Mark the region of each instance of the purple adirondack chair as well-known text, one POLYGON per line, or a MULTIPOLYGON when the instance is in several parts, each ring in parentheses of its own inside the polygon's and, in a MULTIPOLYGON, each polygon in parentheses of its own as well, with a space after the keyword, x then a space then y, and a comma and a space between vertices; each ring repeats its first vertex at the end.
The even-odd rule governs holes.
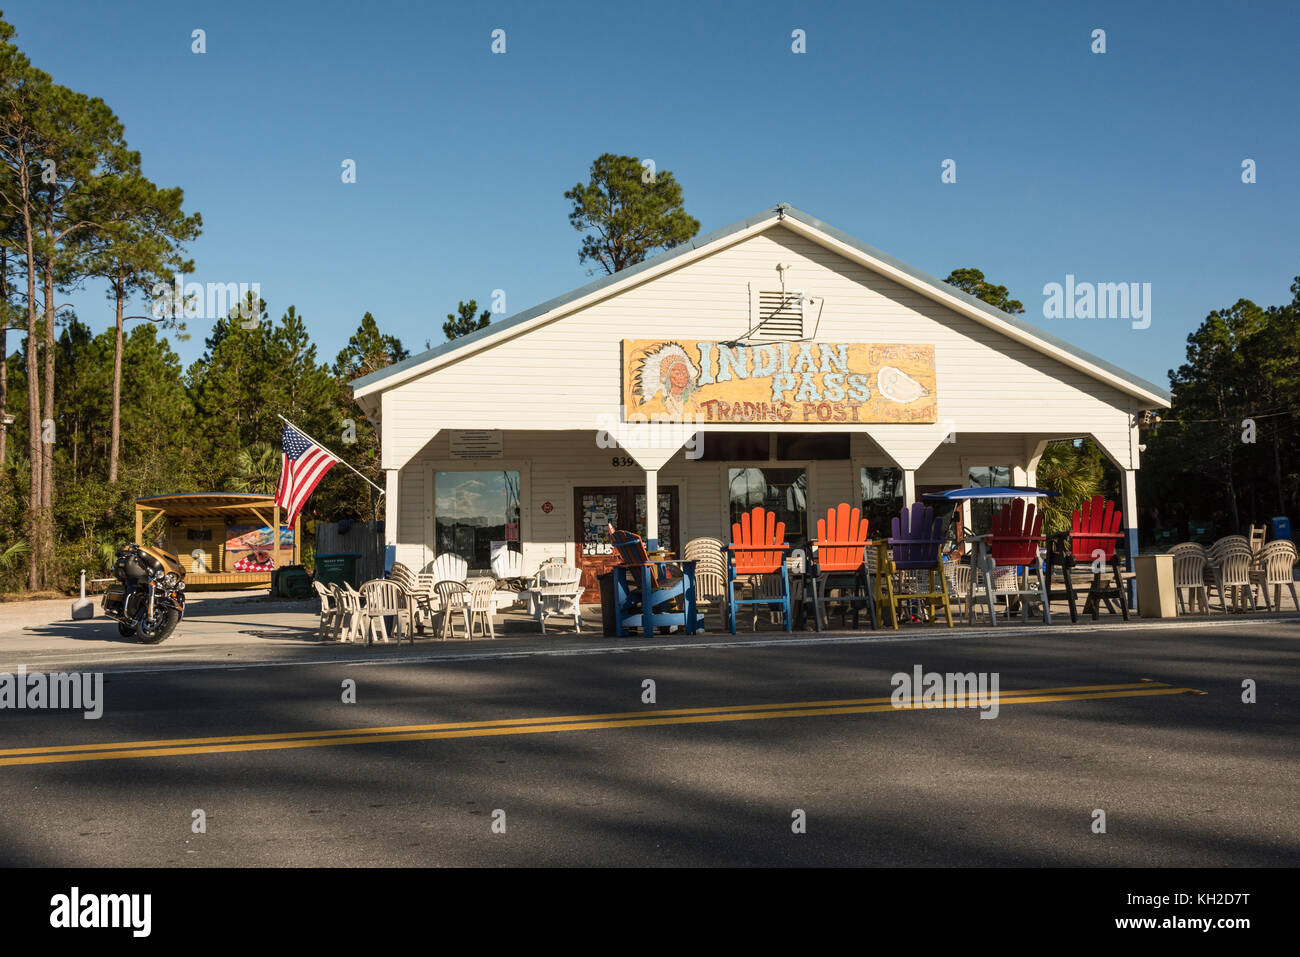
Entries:
POLYGON ((936 520, 933 507, 918 502, 902 510, 899 515, 891 520, 893 561, 896 569, 919 569, 934 568, 938 559, 939 549, 942 544, 942 518, 936 520))
POLYGON ((937 621, 940 607, 950 628, 953 624, 940 551, 943 544, 943 519, 935 517, 933 508, 918 502, 903 508, 891 524, 893 534, 886 547, 882 546, 878 552, 876 583, 876 603, 883 613, 887 608, 894 628, 898 627, 896 597, 893 588, 893 575, 903 570, 926 570, 929 574, 929 590, 909 592, 906 597, 910 600, 923 602, 931 607, 931 623, 937 621))

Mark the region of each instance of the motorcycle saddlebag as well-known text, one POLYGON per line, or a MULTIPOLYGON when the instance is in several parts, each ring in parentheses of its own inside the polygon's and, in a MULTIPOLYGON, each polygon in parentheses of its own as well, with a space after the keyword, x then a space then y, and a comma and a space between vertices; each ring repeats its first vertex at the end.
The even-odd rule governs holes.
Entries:
POLYGON ((104 597, 103 607, 106 615, 121 615, 125 598, 126 590, 124 585, 119 582, 114 582, 107 587, 104 597))

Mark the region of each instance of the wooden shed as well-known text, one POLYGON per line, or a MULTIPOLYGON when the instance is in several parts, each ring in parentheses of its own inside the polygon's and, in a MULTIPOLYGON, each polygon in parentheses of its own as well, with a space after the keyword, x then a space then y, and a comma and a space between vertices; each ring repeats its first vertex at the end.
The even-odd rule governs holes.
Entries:
POLYGON ((186 587, 269 588, 272 564, 276 568, 299 563, 301 554, 300 515, 291 528, 281 524, 281 511, 270 494, 203 492, 153 496, 136 499, 135 524, 137 542, 160 545, 175 553, 186 570, 186 587), (270 529, 279 528, 278 541, 274 541, 270 529))

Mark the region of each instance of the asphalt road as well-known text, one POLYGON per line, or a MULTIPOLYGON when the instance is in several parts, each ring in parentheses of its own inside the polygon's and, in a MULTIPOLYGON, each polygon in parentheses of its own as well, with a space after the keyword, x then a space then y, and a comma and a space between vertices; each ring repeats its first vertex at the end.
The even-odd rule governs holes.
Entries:
POLYGON ((108 665, 101 720, 63 711, 0 710, 0 863, 12 865, 478 865, 984 865, 1223 866, 1300 864, 1300 620, 1186 626, 939 633, 926 629, 860 640, 737 643, 657 640, 653 650, 615 639, 349 649, 312 647, 274 661, 232 660, 214 645, 208 663, 148 657, 108 665), (997 673, 1003 702, 994 720, 966 708, 896 710, 889 705, 891 675, 923 671, 997 673), (1242 703, 1242 680, 1256 681, 1258 703, 1242 703), (356 681, 356 704, 342 703, 342 685, 356 681), (642 702, 644 679, 655 681, 656 702, 642 702), (205 812, 206 834, 191 830, 196 808, 205 812), (1093 833, 1095 810, 1105 811, 1106 833, 1093 833), (806 834, 791 829, 796 809, 806 815, 806 834), (523 721, 576 715, 565 722, 523 721))

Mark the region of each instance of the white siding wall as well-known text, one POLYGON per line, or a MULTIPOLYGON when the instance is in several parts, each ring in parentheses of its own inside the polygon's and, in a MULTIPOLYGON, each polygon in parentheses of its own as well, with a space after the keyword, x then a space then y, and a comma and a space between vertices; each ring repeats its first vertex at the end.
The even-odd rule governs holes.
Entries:
MULTIPOLYGON (((400 464, 423 448, 433 427, 506 428, 526 422, 544 429, 595 430, 602 415, 617 414, 621 391, 621 339, 635 337, 710 339, 738 337, 749 325, 748 282, 764 289, 779 287, 775 263, 793 263, 789 285, 826 300, 814 333, 819 340, 935 344, 940 420, 951 419, 959 433, 1035 432, 1060 435, 1094 434, 1125 466, 1132 467, 1128 429, 1135 401, 1117 390, 1000 335, 777 225, 769 230, 511 340, 462 359, 388 391, 383 397, 386 454, 400 464)), ((936 445, 940 426, 868 426, 895 452, 909 451, 923 458, 936 445)))
MULTIPOLYGON (((520 471, 522 505, 521 530, 526 565, 532 566, 550 557, 574 560, 574 488, 589 486, 643 486, 645 473, 638 467, 612 465, 620 450, 597 448, 595 432, 504 432, 504 457, 499 460, 470 461, 449 459, 447 434, 439 434, 402 470, 397 560, 419 569, 434 559, 434 474, 439 471, 489 471, 508 468, 520 471), (547 501, 553 506, 548 514, 542 507, 547 501)), ((682 542, 705 535, 727 541, 730 536, 726 487, 728 463, 687 460, 681 452, 660 470, 659 487, 677 486, 682 542)), ((966 435, 955 445, 944 445, 918 473, 918 485, 965 485, 965 475, 959 460, 969 458, 970 464, 1011 465, 1024 458, 1019 437, 966 435)), ((870 442, 854 439, 851 460, 810 463, 809 532, 815 533, 817 518, 839 502, 859 503, 858 467, 891 464, 870 442)), ((794 467, 801 463, 776 462, 773 467, 794 467)))
MULTIPOLYGON (((780 288, 775 264, 792 263, 789 286, 826 301, 820 316, 810 315, 808 334, 820 340, 934 344, 942 425, 865 426, 851 437, 851 461, 819 462, 810 467, 810 529, 832 504, 858 501, 858 468, 894 464, 886 451, 917 464, 917 485, 964 485, 968 465, 1024 465, 1036 439, 1092 434, 1122 467, 1137 467, 1129 421, 1137 401, 1116 389, 1046 357, 779 226, 550 323, 390 389, 382 397, 385 461, 401 465, 396 557, 414 568, 433 560, 433 473, 438 470, 515 469, 521 473, 521 530, 527 564, 574 555, 573 487, 644 484, 641 468, 611 463, 620 450, 598 448, 595 432, 620 412, 622 338, 724 339, 739 336, 750 324, 748 283, 760 289, 780 288), (500 428, 506 430, 504 459, 477 463, 449 459, 447 433, 438 428, 500 428), (948 426, 958 433, 955 445, 940 442, 948 426)), ((728 537, 725 464, 686 460, 681 452, 660 471, 659 486, 678 486, 681 537, 728 537)), ((795 431, 842 430, 844 425, 790 424, 795 431)), ((720 428, 769 430, 770 426, 731 425, 720 428)))

